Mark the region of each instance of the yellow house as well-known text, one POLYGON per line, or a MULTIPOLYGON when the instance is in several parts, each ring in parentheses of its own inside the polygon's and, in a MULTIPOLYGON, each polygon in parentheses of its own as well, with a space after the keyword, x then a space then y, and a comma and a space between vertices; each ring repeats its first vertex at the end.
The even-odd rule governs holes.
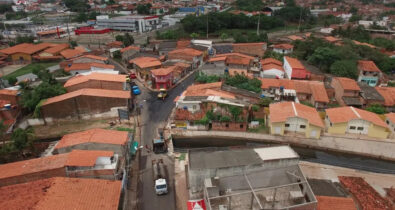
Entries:
POLYGON ((279 102, 281 103, 270 104, 269 108, 270 112, 268 122, 270 129, 271 134, 276 135, 283 135, 287 132, 304 133, 306 138, 320 138, 321 131, 324 127, 324 124, 321 119, 318 113, 314 108, 303 105, 298 103, 290 102, 279 102))
POLYGON ((32 60, 32 56, 54 45, 50 43, 30 44, 32 43, 23 43, 21 44, 15 45, 15 46, 0 50, 0 53, 4 54, 8 56, 9 56, 13 63, 30 63, 32 60))
POLYGON ((345 133, 366 135, 370 137, 379 138, 387 138, 389 134, 388 126, 377 114, 364 110, 349 106, 347 107, 342 107, 327 109, 326 112, 325 122, 327 129, 327 133, 338 134, 347 134, 345 133))

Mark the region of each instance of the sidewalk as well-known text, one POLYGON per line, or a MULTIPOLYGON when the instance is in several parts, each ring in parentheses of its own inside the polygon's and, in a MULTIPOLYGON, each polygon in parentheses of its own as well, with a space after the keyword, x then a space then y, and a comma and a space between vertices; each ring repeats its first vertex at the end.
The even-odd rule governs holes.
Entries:
POLYGON ((386 160, 395 161, 395 142, 388 140, 377 141, 373 140, 357 139, 345 138, 337 137, 321 136, 321 139, 312 139, 297 137, 281 136, 277 136, 266 134, 262 134, 243 132, 210 131, 202 131, 180 130, 172 129, 171 134, 175 136, 190 138, 208 137, 227 138, 236 138, 242 140, 250 140, 273 143, 290 144, 302 147, 314 148, 316 149, 333 151, 372 157, 386 160))

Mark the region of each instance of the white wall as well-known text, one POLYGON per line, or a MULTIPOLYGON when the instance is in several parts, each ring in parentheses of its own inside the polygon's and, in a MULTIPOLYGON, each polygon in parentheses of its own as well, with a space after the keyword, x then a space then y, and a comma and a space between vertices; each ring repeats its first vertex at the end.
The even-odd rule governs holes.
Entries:
POLYGON ((273 48, 273 51, 280 54, 287 54, 292 53, 292 49, 286 50, 278 48, 273 48))
POLYGON ((260 72, 260 76, 263 78, 265 78, 265 75, 273 75, 279 78, 284 78, 285 74, 283 71, 276 69, 273 68, 273 69, 262 71, 260 72))
POLYGON ((296 132, 305 132, 307 128, 308 124, 308 121, 304 119, 297 117, 291 117, 290 119, 289 117, 285 123, 285 124, 289 124, 289 127, 286 127, 285 125, 285 131, 296 132), (304 125, 305 127, 306 128, 302 128, 299 126, 304 125))
POLYGON ((371 123, 362 119, 354 119, 349 121, 347 127, 348 125, 346 132, 350 133, 359 134, 366 134, 368 133, 368 129, 371 123), (349 127, 354 126, 355 128, 356 129, 352 129, 349 127), (363 128, 363 130, 358 130, 358 128, 363 128))
POLYGON ((284 56, 284 58, 283 67, 285 71, 286 75, 286 78, 291 79, 292 75, 292 68, 285 58, 284 56))
POLYGON ((194 101, 186 101, 188 102, 182 101, 178 101, 176 105, 178 109, 184 109, 184 107, 187 107, 188 111, 193 113, 199 111, 200 109, 200 102, 194 101))

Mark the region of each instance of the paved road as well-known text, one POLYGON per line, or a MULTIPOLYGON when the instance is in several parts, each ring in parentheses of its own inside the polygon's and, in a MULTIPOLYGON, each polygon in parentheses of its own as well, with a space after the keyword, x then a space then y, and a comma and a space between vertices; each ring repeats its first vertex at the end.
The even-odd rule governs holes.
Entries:
MULTIPOLYGON (((175 210, 174 178, 174 160, 166 154, 157 155, 151 152, 148 152, 144 149, 141 154, 140 162, 139 203, 139 209, 144 210, 151 210, 155 209, 168 210, 175 210), (169 192, 167 195, 157 196, 154 190, 154 184, 152 176, 151 160, 161 158, 162 158, 167 166, 169 177, 169 192)), ((158 136, 157 131, 157 127, 164 127, 172 110, 175 106, 174 99, 184 91, 186 87, 193 83, 194 79, 194 74, 192 74, 176 87, 169 92, 169 97, 164 101, 158 100, 156 94, 143 87, 141 87, 143 93, 137 98, 137 104, 143 104, 141 128, 142 134, 141 145, 148 145, 152 149, 152 139, 158 136)))

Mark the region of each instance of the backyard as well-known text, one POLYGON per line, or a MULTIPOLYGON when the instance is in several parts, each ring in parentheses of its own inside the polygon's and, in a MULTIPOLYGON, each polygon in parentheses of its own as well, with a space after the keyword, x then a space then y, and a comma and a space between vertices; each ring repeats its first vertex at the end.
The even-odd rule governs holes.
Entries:
POLYGON ((30 73, 32 73, 34 69, 45 69, 51 66, 57 65, 59 63, 31 63, 33 64, 29 64, 9 74, 4 76, 3 79, 16 78, 16 77, 30 73))

